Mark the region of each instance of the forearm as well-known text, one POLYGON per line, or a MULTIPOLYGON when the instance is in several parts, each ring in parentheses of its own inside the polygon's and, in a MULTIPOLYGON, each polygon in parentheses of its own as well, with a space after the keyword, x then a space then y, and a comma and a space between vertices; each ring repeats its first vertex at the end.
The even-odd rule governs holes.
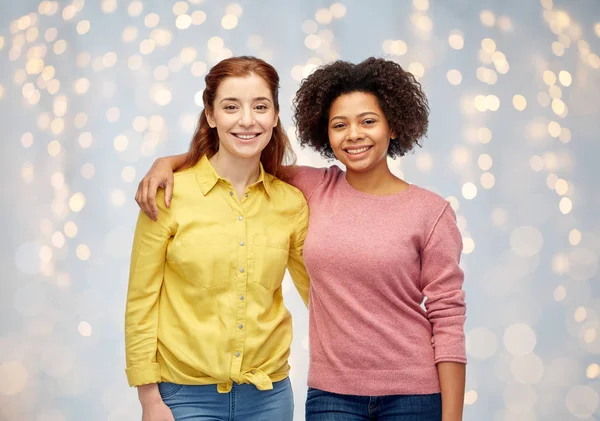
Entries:
POLYGON ((280 175, 277 177, 286 182, 293 177, 298 167, 294 164, 295 165, 283 165, 280 170, 280 175))
POLYGON ((184 165, 186 159, 187 153, 183 153, 183 154, 168 156, 161 158, 159 158, 159 160, 163 160, 167 162, 171 168, 174 173, 176 171, 184 165))
POLYGON ((156 360, 158 329, 158 312, 155 305, 150 309, 145 310, 136 305, 136 308, 128 303, 126 312, 125 335, 126 357, 126 375, 130 386, 139 386, 149 384, 156 383, 161 380, 160 366, 156 360))
POLYGON ((465 388, 466 366, 465 364, 454 362, 439 362, 437 367, 440 383, 442 398, 442 421, 462 421, 465 388))
POLYGON ((157 349, 158 325, 158 316, 157 305, 149 306, 145 309, 137 303, 133 304, 128 302, 126 313, 125 328, 126 368, 125 372, 130 386, 139 386, 158 382, 161 378, 160 366, 156 360, 157 349))
POLYGON ((148 384, 141 386, 137 387, 138 391, 138 395, 140 402, 142 406, 162 401, 157 382, 152 384, 148 384))

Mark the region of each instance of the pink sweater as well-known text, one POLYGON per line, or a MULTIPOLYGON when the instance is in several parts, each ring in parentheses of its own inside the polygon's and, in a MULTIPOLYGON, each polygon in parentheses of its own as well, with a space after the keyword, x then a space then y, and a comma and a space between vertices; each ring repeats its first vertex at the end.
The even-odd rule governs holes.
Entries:
POLYGON ((427 394, 440 392, 436 363, 446 361, 466 363, 464 334, 465 308, 462 271, 459 266, 462 242, 453 211, 448 202, 436 194, 411 184, 405 192, 390 196, 374 196, 357 191, 346 182, 345 172, 336 166, 326 168, 297 167, 290 182, 304 193, 310 207, 310 224, 304 250, 304 261, 311 279, 309 313, 310 361, 308 386, 334 393, 373 396, 400 394, 427 394), (425 296, 425 310, 421 307, 425 296))

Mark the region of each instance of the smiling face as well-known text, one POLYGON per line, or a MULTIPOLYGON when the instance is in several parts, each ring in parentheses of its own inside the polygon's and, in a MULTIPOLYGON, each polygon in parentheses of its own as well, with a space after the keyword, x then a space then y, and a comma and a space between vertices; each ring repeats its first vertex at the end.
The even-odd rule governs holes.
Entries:
POLYGON ((387 158, 390 139, 395 137, 386 117, 379 105, 375 95, 363 92, 352 92, 340 96, 332 102, 329 114, 328 135, 330 144, 336 157, 345 165, 348 172, 367 172, 377 169, 382 165, 387 166, 387 158))
POLYGON ((230 77, 223 80, 218 87, 211 111, 206 111, 207 120, 211 128, 216 128, 219 140, 219 151, 227 153, 239 158, 254 158, 258 157, 271 140, 273 129, 277 125, 278 113, 275 108, 271 91, 265 80, 253 73, 246 77, 230 77))

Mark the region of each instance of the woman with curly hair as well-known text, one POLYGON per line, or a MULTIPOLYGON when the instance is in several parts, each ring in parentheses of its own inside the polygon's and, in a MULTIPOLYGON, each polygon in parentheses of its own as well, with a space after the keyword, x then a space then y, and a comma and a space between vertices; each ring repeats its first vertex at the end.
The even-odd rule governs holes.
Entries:
MULTIPOLYGON (((392 61, 370 58, 358 64, 339 61, 320 67, 302 82, 294 101, 294 116, 300 143, 315 150, 328 159, 337 158, 345 167, 345 171, 334 165, 328 168, 290 167, 283 171, 286 181, 300 189, 307 199, 310 211, 309 227, 303 253, 304 262, 311 279, 309 305, 310 360, 306 409, 306 420, 462 421, 466 356, 464 338, 465 305, 462 287, 464 276, 459 264, 463 244, 454 213, 448 202, 438 195, 396 177, 389 168, 387 158, 403 156, 417 145, 427 132, 429 110, 426 97, 414 76, 392 61)), ((172 186, 173 168, 178 168, 185 158, 181 155, 158 160, 139 186, 136 200, 147 214, 156 217, 155 195, 159 184, 166 185, 167 197, 172 186)))

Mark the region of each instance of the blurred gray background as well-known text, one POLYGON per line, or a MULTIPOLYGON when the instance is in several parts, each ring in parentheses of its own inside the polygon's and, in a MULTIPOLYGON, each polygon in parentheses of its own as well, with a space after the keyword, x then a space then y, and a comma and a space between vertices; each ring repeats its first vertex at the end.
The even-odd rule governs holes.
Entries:
MULTIPOLYGON (((471 421, 600 420, 600 288, 598 269, 600 250, 600 182, 598 134, 600 127, 600 3, 596 0, 461 0, 295 1, 137 0, 1 1, 0 6, 0 119, 2 154, 2 216, 8 236, 0 249, 0 421, 128 421, 141 419, 136 390, 128 388, 124 372, 123 320, 131 241, 138 209, 133 199, 137 184, 156 157, 186 151, 199 113, 205 72, 221 58, 248 53, 266 59, 280 71, 282 116, 302 164, 329 165, 317 155, 297 146, 291 121, 290 102, 300 81, 319 65, 340 58, 357 62, 371 55, 393 58, 420 78, 431 102, 431 126, 423 148, 390 164, 397 175, 446 196, 456 210, 465 245, 463 263, 466 272, 468 373, 464 420, 471 421)), ((295 336, 291 361, 297 420, 303 419, 308 357, 307 312, 287 278, 285 299, 294 317, 295 336)))

